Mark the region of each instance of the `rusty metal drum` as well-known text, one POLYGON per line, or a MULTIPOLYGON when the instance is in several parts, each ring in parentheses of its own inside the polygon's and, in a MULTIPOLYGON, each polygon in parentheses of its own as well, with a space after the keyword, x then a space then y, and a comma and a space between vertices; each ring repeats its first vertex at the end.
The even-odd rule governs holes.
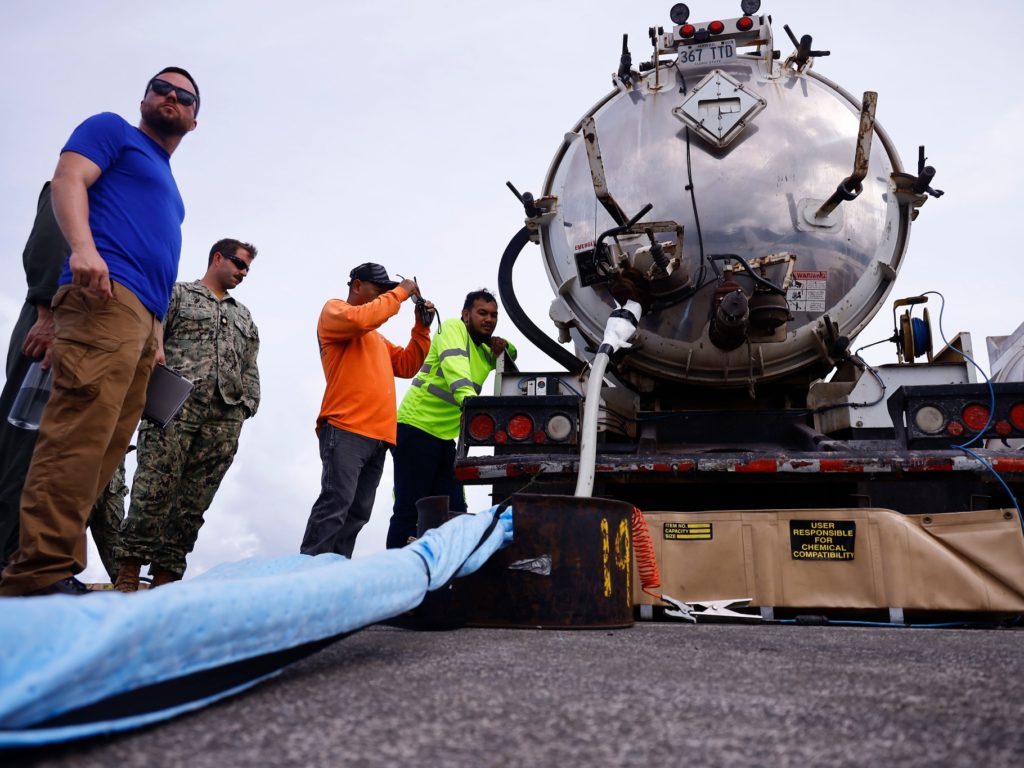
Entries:
POLYGON ((514 541, 509 547, 496 553, 478 573, 453 582, 454 596, 464 612, 465 622, 474 626, 538 628, 609 628, 630 626, 633 622, 632 577, 631 505, 624 502, 594 498, 526 494, 513 496, 514 541))

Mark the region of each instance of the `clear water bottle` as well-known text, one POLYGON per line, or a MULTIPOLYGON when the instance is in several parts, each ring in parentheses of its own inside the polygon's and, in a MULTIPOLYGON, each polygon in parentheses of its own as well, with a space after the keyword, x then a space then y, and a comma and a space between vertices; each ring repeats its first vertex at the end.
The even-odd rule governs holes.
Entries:
POLYGON ((29 430, 38 430, 42 413, 50 394, 52 382, 52 368, 43 369, 40 360, 32 363, 28 370, 8 416, 9 423, 18 428, 29 430))

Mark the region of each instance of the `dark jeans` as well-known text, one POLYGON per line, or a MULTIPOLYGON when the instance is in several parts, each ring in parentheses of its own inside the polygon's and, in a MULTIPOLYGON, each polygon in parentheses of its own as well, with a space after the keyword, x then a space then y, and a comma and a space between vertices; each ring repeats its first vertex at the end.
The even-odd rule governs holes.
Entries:
POLYGON ((410 425, 399 423, 397 429, 397 445, 393 448, 395 501, 386 544, 388 549, 406 546, 410 537, 416 536, 417 520, 416 502, 423 497, 445 495, 449 496, 449 510, 463 512, 467 510, 464 488, 454 477, 454 467, 456 446, 454 440, 442 440, 410 425))
POLYGON ((369 438, 337 428, 325 422, 320 428, 319 439, 322 464, 321 493, 312 508, 300 549, 301 554, 314 555, 331 552, 351 557, 358 533, 370 518, 376 491, 381 477, 388 443, 369 438))

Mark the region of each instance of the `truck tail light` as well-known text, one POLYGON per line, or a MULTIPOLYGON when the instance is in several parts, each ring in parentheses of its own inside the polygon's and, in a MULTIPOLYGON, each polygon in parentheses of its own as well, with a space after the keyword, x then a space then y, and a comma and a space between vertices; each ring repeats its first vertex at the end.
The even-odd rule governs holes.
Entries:
POLYGON ((534 423, 532 418, 525 414, 518 414, 509 419, 508 426, 508 433, 511 438, 515 440, 524 440, 530 437, 534 430, 534 423))
POLYGON ((571 435, 573 425, 571 420, 567 415, 558 413, 552 416, 548 421, 546 428, 547 436, 552 440, 558 442, 564 441, 571 435))
POLYGON ((693 25, 689 24, 685 24, 680 27, 679 32, 681 38, 686 39, 692 38, 696 34, 696 29, 693 25))
POLYGON ((478 414, 473 416, 468 425, 468 431, 470 436, 475 440, 482 441, 490 439, 495 434, 496 426, 494 419, 489 414, 478 414))
POLYGON ((990 384, 903 385, 888 398, 887 405, 899 443, 908 448, 954 447, 965 437, 979 439, 1017 439, 1024 436, 1024 382, 1000 382, 990 384))
POLYGON ((964 407, 961 415, 963 421, 967 428, 974 432, 979 432, 983 430, 988 423, 991 413, 989 407, 978 403, 970 403, 964 407))
POLYGON ((749 31, 753 26, 753 20, 750 16, 745 16, 738 19, 736 23, 736 26, 739 31, 749 31))
POLYGON ((1020 403, 1017 403, 1012 406, 1009 413, 1009 420, 1012 426, 1019 430, 1024 430, 1024 402, 1020 403))
POLYGON ((479 396, 466 398, 463 404, 463 414, 457 451, 460 456, 467 456, 471 448, 494 446, 501 446, 504 451, 551 451, 558 453, 570 451, 578 444, 581 398, 577 395, 508 395, 504 396, 479 396))
POLYGON ((914 424, 923 432, 929 434, 937 434, 941 432, 946 425, 946 418, 940 409, 931 405, 926 405, 917 410, 914 416, 914 424))
POLYGON ((725 31, 725 26, 723 22, 717 20, 712 22, 708 26, 708 30, 711 34, 716 35, 720 34, 725 31))

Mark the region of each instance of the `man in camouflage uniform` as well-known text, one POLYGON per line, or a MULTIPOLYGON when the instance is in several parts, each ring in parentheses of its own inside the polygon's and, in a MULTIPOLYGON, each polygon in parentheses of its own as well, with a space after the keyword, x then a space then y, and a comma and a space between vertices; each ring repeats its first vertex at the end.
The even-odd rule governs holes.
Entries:
POLYGON ((208 270, 200 281, 175 284, 163 328, 162 352, 167 365, 195 383, 195 387, 179 414, 164 428, 144 422, 139 431, 138 462, 128 515, 121 529, 121 544, 116 551, 120 565, 115 588, 126 593, 138 590, 141 565, 149 563, 153 587, 181 579, 186 569, 186 555, 193 550, 205 513, 233 459, 243 421, 256 413, 260 397, 257 357, 259 343, 257 329, 247 308, 226 292, 242 283, 257 252, 253 245, 226 238, 215 243, 210 252, 208 270))

